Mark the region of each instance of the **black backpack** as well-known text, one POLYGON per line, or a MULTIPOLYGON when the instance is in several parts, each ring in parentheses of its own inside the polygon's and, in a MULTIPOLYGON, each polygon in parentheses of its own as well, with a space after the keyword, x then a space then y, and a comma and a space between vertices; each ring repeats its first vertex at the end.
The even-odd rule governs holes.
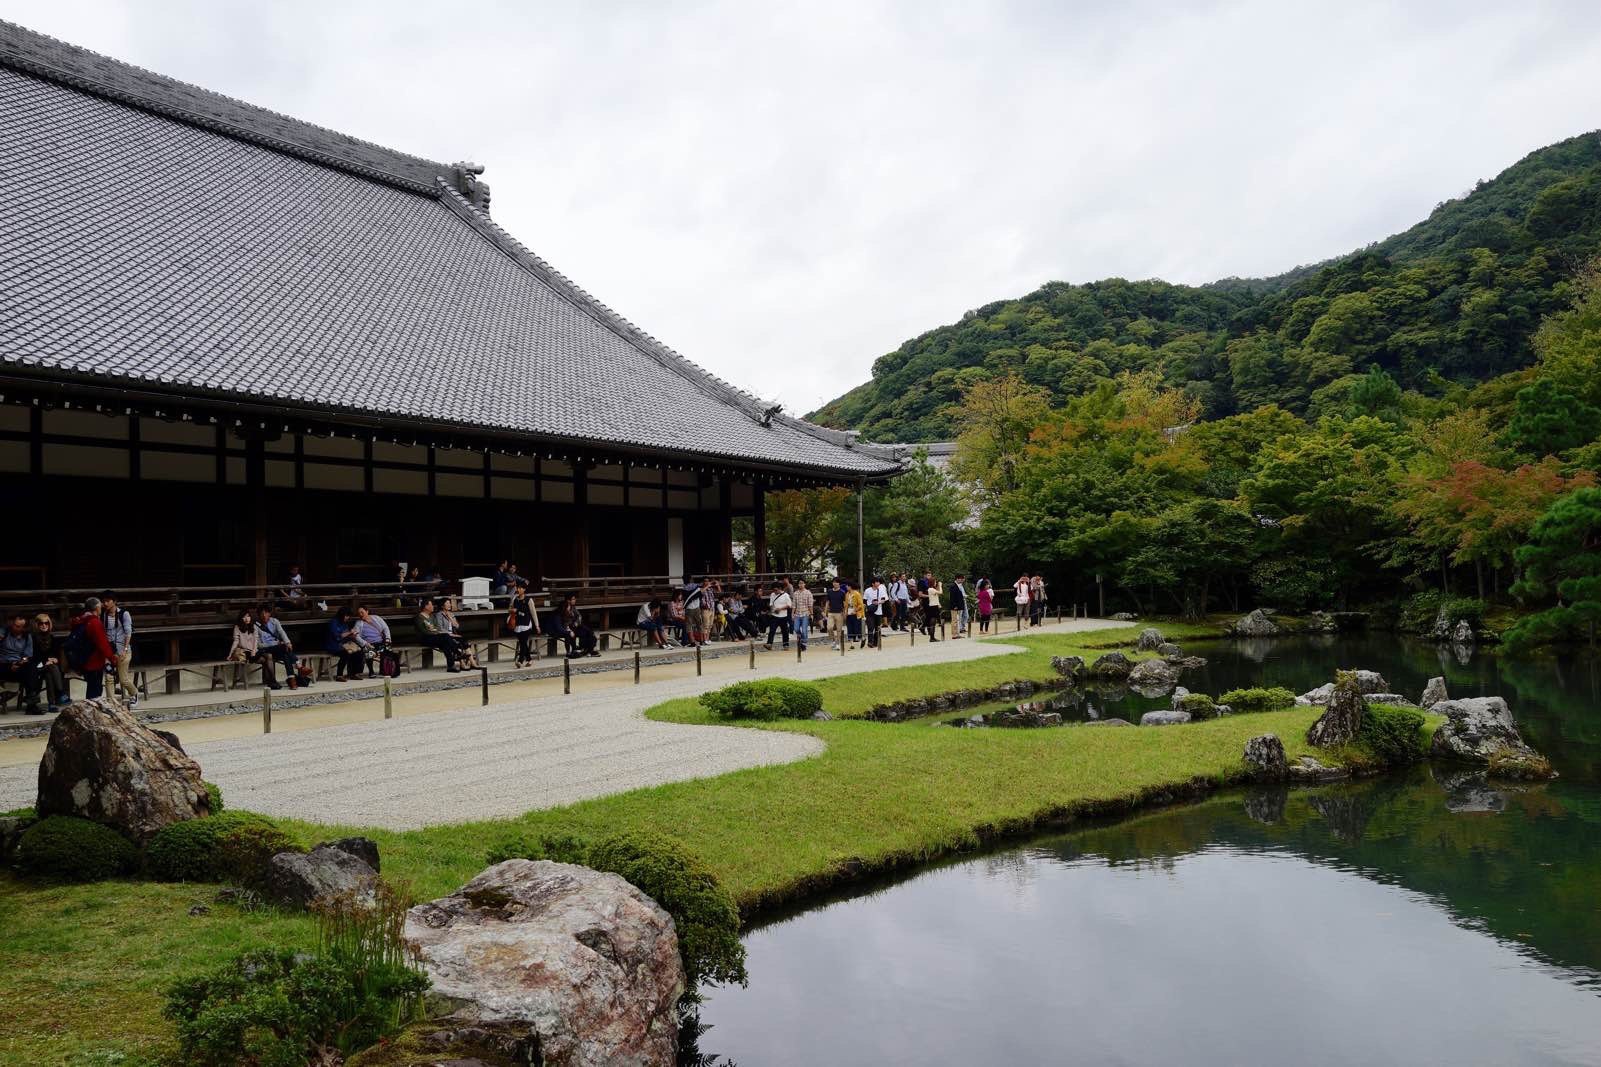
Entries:
POLYGON ((63 643, 63 654, 69 666, 78 671, 84 670, 94 650, 92 643, 87 635, 87 624, 80 621, 72 626, 68 636, 63 643))

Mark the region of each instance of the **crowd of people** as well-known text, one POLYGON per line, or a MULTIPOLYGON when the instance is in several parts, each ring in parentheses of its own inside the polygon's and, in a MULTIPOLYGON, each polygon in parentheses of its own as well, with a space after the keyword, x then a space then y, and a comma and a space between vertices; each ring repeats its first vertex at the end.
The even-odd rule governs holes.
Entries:
MULTIPOLYGON (((718 579, 690 580, 666 599, 652 598, 639 606, 633 624, 654 648, 692 647, 716 640, 759 641, 789 649, 792 638, 804 652, 815 631, 825 631, 832 647, 878 647, 884 631, 918 630, 930 641, 940 641, 942 612, 948 610, 952 640, 989 632, 999 607, 993 584, 981 577, 970 591, 965 574, 957 573, 948 585, 928 570, 920 577, 905 572, 876 576, 864 584, 836 576, 814 591, 802 577, 729 590, 718 579)), ((70 675, 83 677, 86 698, 99 697, 110 680, 130 707, 138 701, 131 668, 134 620, 110 590, 88 599, 60 633, 49 614, 14 613, 0 639, 0 680, 17 683, 28 715, 71 702, 70 675)), ((568 658, 598 656, 598 636, 571 593, 542 618, 526 580, 511 561, 502 561, 490 581, 496 604, 504 604, 506 630, 516 639, 515 666, 529 666, 536 658, 535 642, 545 636, 562 641, 568 658)), ((389 623, 368 605, 335 610, 327 622, 322 651, 334 658, 336 682, 398 674, 399 660, 389 623)), ((413 627, 417 643, 440 654, 451 674, 480 667, 457 616, 455 597, 442 594, 443 578, 414 567, 396 571, 402 585, 394 605, 414 604, 413 627)), ((232 625, 228 662, 260 664, 263 684, 273 690, 313 685, 313 672, 301 660, 273 602, 240 612, 232 625)), ((1017 616, 1040 626, 1049 601, 1043 576, 1024 573, 1011 585, 1017 616)), ((280 595, 286 608, 306 603, 299 566, 294 566, 280 595)))

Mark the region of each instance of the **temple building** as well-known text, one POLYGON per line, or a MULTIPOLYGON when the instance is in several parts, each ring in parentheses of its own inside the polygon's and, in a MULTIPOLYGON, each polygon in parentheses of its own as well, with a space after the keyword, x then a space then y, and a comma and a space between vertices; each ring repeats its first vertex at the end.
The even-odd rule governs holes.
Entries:
POLYGON ((781 487, 870 484, 899 471, 894 453, 794 418, 702 370, 583 291, 493 222, 481 166, 431 162, 310 125, 0 22, 0 500, 4 500, 0 590, 267 585, 298 563, 310 582, 387 580, 400 559, 456 576, 484 573, 508 556, 529 576, 592 578, 729 571, 733 518, 754 516, 755 558, 763 559, 763 493, 781 487))

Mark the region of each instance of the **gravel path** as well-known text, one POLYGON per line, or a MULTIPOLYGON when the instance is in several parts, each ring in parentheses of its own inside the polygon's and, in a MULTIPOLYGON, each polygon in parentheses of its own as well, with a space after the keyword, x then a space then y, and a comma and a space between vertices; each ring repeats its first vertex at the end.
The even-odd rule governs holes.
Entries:
MULTIPOLYGON (((772 731, 652 722, 643 710, 670 698, 694 695, 729 683, 727 674, 521 700, 513 703, 196 744, 190 750, 233 807, 316 822, 395 829, 504 817, 632 789, 803 759, 820 754, 825 744, 813 737, 772 731)), ((762 669, 758 676, 815 679, 863 670, 974 659, 1012 652, 1016 646, 970 640, 841 657, 815 653, 805 663, 762 669)), ((23 766, 0 769, 0 810, 32 803, 37 770, 23 766)), ((1078 619, 1052 631, 1104 628, 1105 622, 1078 619)))

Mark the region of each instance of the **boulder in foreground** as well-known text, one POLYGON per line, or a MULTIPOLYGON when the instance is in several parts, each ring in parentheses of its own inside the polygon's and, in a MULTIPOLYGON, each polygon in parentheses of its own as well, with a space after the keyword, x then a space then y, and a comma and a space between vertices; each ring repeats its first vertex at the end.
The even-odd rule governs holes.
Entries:
POLYGON ((1555 776, 1547 760, 1523 741, 1505 700, 1500 697, 1478 697, 1439 701, 1429 710, 1445 716, 1447 721, 1436 730, 1431 743, 1431 755, 1461 762, 1485 765, 1492 776, 1511 778, 1544 779, 1555 776))
POLYGON ((374 892, 377 882, 377 872, 357 855, 335 845, 324 844, 306 853, 284 852, 273 855, 267 866, 264 883, 267 895, 279 904, 310 908, 337 898, 366 898, 374 892))
POLYGON ((54 814, 82 816, 115 829, 142 845, 166 825, 208 814, 210 802, 198 763, 145 726, 113 699, 76 702, 56 715, 39 769, 36 809, 40 818, 54 814))
POLYGON ((1351 743, 1359 735, 1365 710, 1365 702, 1360 690, 1356 672, 1341 672, 1327 700, 1326 711, 1307 729, 1307 743, 1321 747, 1329 747, 1351 743))
POLYGON ((544 1063, 553 1067, 666 1067, 676 1062, 676 1005, 686 986, 673 920, 661 907, 619 876, 568 864, 513 858, 484 870, 455 894, 410 909, 403 936, 432 982, 430 1002, 454 1024, 514 1025, 536 1038, 544 1063))

